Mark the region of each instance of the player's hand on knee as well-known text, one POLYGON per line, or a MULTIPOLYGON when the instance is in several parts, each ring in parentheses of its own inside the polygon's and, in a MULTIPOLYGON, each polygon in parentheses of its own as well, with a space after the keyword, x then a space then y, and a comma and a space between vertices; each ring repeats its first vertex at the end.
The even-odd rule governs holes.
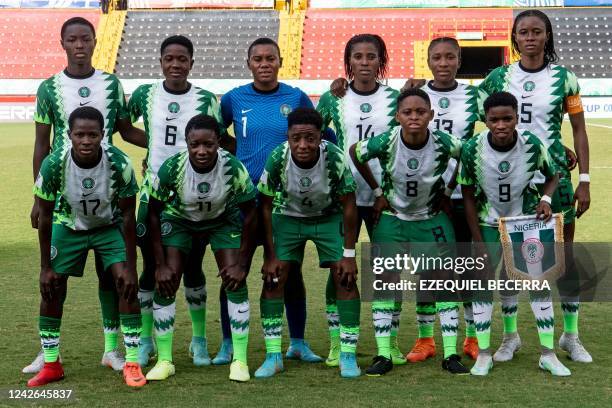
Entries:
POLYGON ((403 92, 409 89, 414 88, 419 88, 423 87, 426 83, 426 79, 421 79, 409 78, 405 83, 399 92, 403 92))
POLYGON ((344 288, 345 290, 350 291, 354 288, 357 280, 357 273, 358 273, 356 261, 354 257, 346 258, 348 257, 343 257, 338 264, 337 271, 336 273, 339 275, 339 279, 340 283, 344 288))
POLYGON ((117 278, 116 283, 117 290, 119 295, 129 303, 130 303, 136 300, 138 292, 138 281, 135 274, 127 268, 123 266, 120 273, 117 278))
POLYGON ((280 261, 274 256, 265 259, 262 268, 262 278, 266 286, 272 288, 277 286, 281 277, 283 265, 281 261, 280 261))
POLYGON ((39 207, 37 201, 35 200, 31 210, 30 216, 32 228, 36 229, 38 228, 39 214, 39 207))
POLYGON ((573 204, 575 205, 577 203, 576 213, 576 217, 578 218, 589 209, 590 205, 590 183, 586 182, 580 182, 578 185, 574 194, 573 204))
POLYGON ((536 215, 537 219, 542 220, 546 223, 552 216, 552 211, 551 207, 549 203, 545 201, 540 201, 536 209, 536 215))
POLYGON ((58 289, 61 285, 61 278, 50 266, 45 268, 41 268, 40 277, 40 292, 41 296, 44 300, 48 302, 54 299, 55 294, 58 289))
POLYGON ((156 269, 155 276, 156 281, 160 294, 165 297, 171 297, 175 295, 177 289, 176 284, 177 279, 175 271, 174 271, 166 265, 162 264, 156 269))
POLYGON ((346 94, 347 89, 349 84, 347 80, 343 78, 337 78, 331 83, 330 88, 330 92, 335 96, 339 98, 343 98, 346 94))
POLYGON ((567 160, 567 169, 570 171, 574 170, 578 163, 577 158, 575 152, 566 146, 564 146, 565 151, 567 160))
POLYGON ((239 288, 242 284, 246 278, 246 272, 238 263, 233 265, 227 266, 221 269, 218 275, 222 278, 223 284, 228 290, 233 291, 239 288))
POLYGON ((386 210, 395 213, 395 209, 393 209, 384 195, 380 195, 382 196, 377 197, 375 201, 373 206, 372 217, 373 224, 376 225, 378 224, 382 212, 386 210))

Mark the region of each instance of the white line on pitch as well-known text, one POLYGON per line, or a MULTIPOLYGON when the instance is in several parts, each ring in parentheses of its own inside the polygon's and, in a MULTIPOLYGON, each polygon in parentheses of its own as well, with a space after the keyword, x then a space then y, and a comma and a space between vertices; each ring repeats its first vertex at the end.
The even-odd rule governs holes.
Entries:
POLYGON ((600 127, 601 128, 612 129, 612 126, 604 125, 601 124, 587 123, 588 126, 600 127))

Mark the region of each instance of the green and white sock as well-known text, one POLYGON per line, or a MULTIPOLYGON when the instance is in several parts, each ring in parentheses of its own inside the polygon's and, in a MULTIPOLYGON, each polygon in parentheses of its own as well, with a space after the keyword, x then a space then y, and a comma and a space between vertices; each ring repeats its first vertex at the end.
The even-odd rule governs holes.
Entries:
POLYGON ((39 316, 39 333, 44 355, 44 359, 45 363, 50 362, 56 362, 58 359, 59 353, 60 333, 61 319, 43 316, 39 316))
POLYGON ((283 316, 284 304, 284 298, 266 299, 262 298, 260 301, 260 309, 262 326, 267 353, 281 353, 283 316))
POLYGON ((390 342, 392 348, 398 346, 398 335, 400 323, 400 318, 402 310, 402 301, 395 301, 393 311, 392 318, 391 335, 390 342))
POLYGON ((99 289, 98 293, 101 306, 102 318, 104 334, 104 351, 107 352, 117 349, 119 328, 120 326, 120 317, 118 307, 118 296, 116 291, 107 291, 99 289))
POLYGON ((502 315, 504 330, 503 329, 504 334, 511 334, 517 332, 517 323, 518 301, 517 295, 511 295, 509 296, 503 295, 500 296, 501 301, 501 305, 502 315))
POLYGON ((340 348, 341 352, 351 353, 355 353, 360 331, 360 308, 361 304, 360 299, 353 299, 351 300, 337 300, 340 323, 340 348))
POLYGON ((205 286, 203 285, 196 287, 184 287, 185 295, 192 324, 192 336, 195 337, 206 338, 206 305, 207 295, 205 286))
POLYGON ((377 355, 383 356, 389 358, 391 354, 391 343, 390 339, 392 326, 392 321, 394 305, 394 300, 374 300, 371 307, 374 331, 377 347, 377 355))
POLYGON ((125 362, 138 362, 138 350, 140 339, 140 333, 142 329, 141 314, 120 314, 121 330, 123 335, 125 348, 126 352, 125 357, 125 362))
POLYGON ((232 336, 232 340, 234 356, 234 360, 247 364, 247 354, 249 333, 250 315, 250 306, 248 296, 248 290, 246 285, 234 291, 226 290, 227 297, 228 311, 232 336))
POLYGON ((340 324, 337 304, 336 303, 336 290, 331 271, 328 276, 325 295, 326 297, 326 315, 328 326, 330 339, 330 343, 333 344, 339 342, 340 334, 340 324))
POLYGON ((436 311, 436 307, 435 303, 425 302, 417 302, 416 307, 418 334, 418 338, 428 338, 433 337, 435 319, 436 311))
POLYGON ((486 301, 473 301, 473 313, 479 349, 485 350, 490 348, 491 321, 493 308, 493 303, 486 301))
POLYGON ((138 296, 139 301, 140 305, 142 324, 141 339, 147 338, 151 338, 153 334, 153 303, 154 291, 150 291, 139 289, 138 296))
POLYGON ((153 303, 153 313, 156 342, 158 351, 158 360, 173 361, 172 356, 173 333, 174 329, 176 309, 175 297, 167 298, 162 297, 157 291, 155 291, 153 303))
POLYGON ((459 314, 459 302, 437 302, 436 306, 439 314, 441 330, 443 342, 444 354, 444 359, 454 354, 457 354, 457 335, 459 326, 459 322, 458 318, 459 314))
POLYGON ((464 319, 466 327, 465 332, 466 337, 476 337, 476 331, 474 323, 472 302, 463 302, 464 312, 464 319))
POLYGON ((541 346, 551 350, 554 350, 554 311, 550 292, 530 292, 530 304, 535 317, 538 334, 541 346))
POLYGON ((561 308, 563 313, 564 323, 564 332, 568 334, 578 334, 578 326, 579 308, 580 304, 578 298, 571 301, 563 301, 561 304, 561 308))

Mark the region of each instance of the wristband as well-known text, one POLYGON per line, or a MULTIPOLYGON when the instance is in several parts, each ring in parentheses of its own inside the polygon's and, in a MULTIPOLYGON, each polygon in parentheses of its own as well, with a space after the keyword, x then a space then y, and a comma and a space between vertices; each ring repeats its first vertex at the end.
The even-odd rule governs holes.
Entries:
POLYGON ((551 197, 547 195, 543 195, 540 200, 541 201, 543 201, 549 204, 550 206, 552 202, 552 201, 551 197))
POLYGON ((445 196, 450 197, 451 197, 454 190, 448 187, 445 187, 444 194, 445 196))
POLYGON ((373 190, 373 195, 374 193, 375 198, 378 198, 382 196, 383 194, 382 188, 381 187, 377 187, 377 188, 373 190))
POLYGON ((354 249, 349 249, 343 248, 343 257, 348 258, 355 258, 356 254, 356 250, 354 249))
POLYGON ((590 177, 588 173, 582 173, 580 174, 579 175, 579 182, 583 182, 590 183, 590 177))

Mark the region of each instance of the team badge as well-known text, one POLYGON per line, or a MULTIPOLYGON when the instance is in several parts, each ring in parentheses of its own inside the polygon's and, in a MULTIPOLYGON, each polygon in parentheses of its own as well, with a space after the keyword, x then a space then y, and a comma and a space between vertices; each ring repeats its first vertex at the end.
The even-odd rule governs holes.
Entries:
POLYGON ((91 189, 95 186, 95 182, 93 178, 88 177, 82 180, 82 187, 85 189, 91 189))
POLYGON ((58 252, 56 247, 55 246, 51 246, 50 249, 50 259, 53 260, 56 258, 58 252))
POLYGON ((168 222, 163 222, 161 226, 161 235, 164 236, 169 234, 172 230, 172 225, 168 222))
POLYGON ((138 223, 136 229, 136 234, 138 237, 142 237, 145 235, 146 231, 146 226, 142 223, 138 223))
POLYGON ((210 184, 206 182, 202 182, 198 184, 197 189, 199 193, 204 194, 209 192, 210 190, 210 184))
POLYGON ((168 106, 168 111, 171 113, 175 114, 179 112, 180 110, 180 105, 176 102, 171 102, 168 106))
POLYGON ((532 92, 535 88, 536 87, 534 82, 532 81, 526 81, 523 86, 524 90, 528 92, 532 92))
POLYGON ((408 168, 412 170, 416 170, 419 166, 419 160, 416 158, 412 158, 408 160, 407 163, 408 168))
POLYGON ((504 160, 505 161, 500 162, 498 166, 498 170, 502 173, 508 173, 510 170, 511 166, 509 162, 504 160))
POLYGON ((299 181, 300 186, 303 188, 309 188, 312 184, 312 180, 308 177, 302 177, 299 181))
POLYGON ((91 92, 89 88, 87 87, 82 87, 78 89, 78 95, 82 98, 86 98, 90 96, 91 94, 91 92))
POLYGON ((438 101, 438 104, 441 109, 445 109, 449 108, 450 104, 450 100, 448 98, 444 97, 438 101))
POLYGON ((372 111, 372 106, 368 103, 364 103, 360 105, 360 108, 361 112, 366 113, 368 113, 372 111))
POLYGON ((283 116, 286 117, 290 114, 292 110, 291 106, 290 106, 286 104, 282 104, 280 107, 280 111, 283 116))
POLYGON ((544 247, 542 243, 539 239, 535 238, 528 238, 522 243, 521 247, 521 251, 522 255, 526 262, 530 264, 534 264, 538 263, 543 259, 544 253, 544 247))

